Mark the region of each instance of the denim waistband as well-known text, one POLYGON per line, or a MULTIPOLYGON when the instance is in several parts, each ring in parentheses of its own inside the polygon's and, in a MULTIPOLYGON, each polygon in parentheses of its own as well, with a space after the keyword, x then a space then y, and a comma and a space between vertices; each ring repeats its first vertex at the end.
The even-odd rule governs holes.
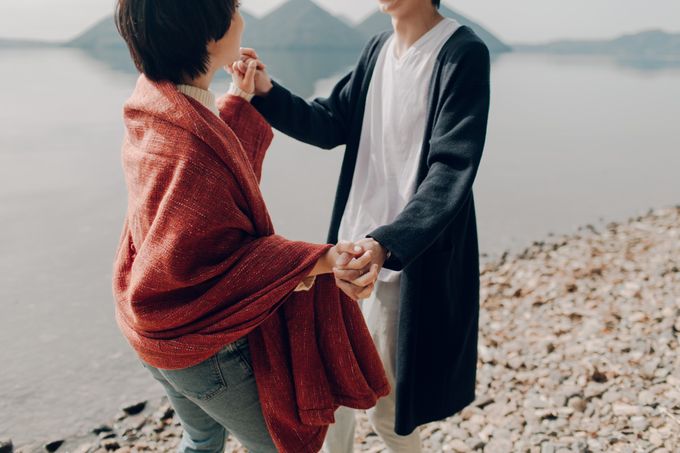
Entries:
POLYGON ((231 351, 235 351, 240 347, 245 345, 248 343, 247 336, 245 336, 235 341, 224 346, 223 350, 231 351))

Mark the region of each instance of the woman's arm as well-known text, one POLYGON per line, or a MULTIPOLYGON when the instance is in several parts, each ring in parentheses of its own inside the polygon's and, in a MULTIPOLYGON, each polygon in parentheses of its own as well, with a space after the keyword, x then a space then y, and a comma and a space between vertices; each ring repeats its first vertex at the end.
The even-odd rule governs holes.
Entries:
POLYGON ((241 97, 230 94, 228 94, 218 99, 217 104, 222 119, 232 130, 241 144, 252 165, 259 182, 261 178, 263 160, 273 138, 273 133, 271 127, 262 116, 248 101, 241 97))
POLYGON ((245 72, 241 72, 234 67, 228 68, 228 72, 232 74, 233 82, 232 87, 241 94, 228 93, 217 100, 217 105, 221 118, 231 129, 237 137, 251 164, 259 181, 261 179, 262 165, 266 152, 270 145, 273 138, 273 133, 271 127, 260 113, 251 105, 250 101, 255 84, 256 62, 253 61, 247 68, 245 72))

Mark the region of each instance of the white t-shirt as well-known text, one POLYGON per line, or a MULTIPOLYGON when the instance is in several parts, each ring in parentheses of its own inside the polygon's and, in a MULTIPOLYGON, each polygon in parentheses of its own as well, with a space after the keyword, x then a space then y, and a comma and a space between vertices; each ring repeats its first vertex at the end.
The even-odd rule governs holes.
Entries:
MULTIPOLYGON (((425 34, 400 57, 396 56, 394 34, 390 37, 380 51, 367 96, 361 136, 352 186, 339 230, 339 239, 352 241, 361 239, 378 227, 391 223, 405 207, 415 192, 418 166, 424 138, 428 111, 428 96, 436 58, 444 44, 461 25, 454 20, 446 18, 425 34)), ((396 281, 400 272, 383 269, 378 277, 382 281, 396 281)))

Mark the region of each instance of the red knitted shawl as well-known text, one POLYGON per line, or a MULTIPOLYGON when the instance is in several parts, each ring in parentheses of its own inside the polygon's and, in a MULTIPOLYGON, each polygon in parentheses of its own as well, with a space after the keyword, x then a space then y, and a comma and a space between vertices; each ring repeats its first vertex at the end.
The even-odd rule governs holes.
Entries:
POLYGON ((221 119, 197 102, 179 93, 171 83, 155 83, 141 76, 123 112, 127 131, 121 153, 128 192, 128 208, 115 265, 113 282, 118 326, 143 361, 162 369, 182 369, 202 362, 231 342, 248 335, 262 409, 269 430, 279 451, 299 453, 318 451, 338 405, 366 409, 390 391, 382 365, 357 304, 338 290, 331 275, 319 276, 310 292, 293 292, 330 246, 290 241, 275 234, 259 186, 264 155, 273 138, 271 128, 251 105, 239 97, 227 96, 219 100, 221 119))

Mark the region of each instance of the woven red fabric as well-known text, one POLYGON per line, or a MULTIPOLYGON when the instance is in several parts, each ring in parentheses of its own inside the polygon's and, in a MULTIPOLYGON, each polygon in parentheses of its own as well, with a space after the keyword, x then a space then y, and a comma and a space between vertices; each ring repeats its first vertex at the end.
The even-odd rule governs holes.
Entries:
POLYGON ((364 409, 374 406, 378 398, 389 393, 389 386, 378 355, 357 304, 338 290, 331 275, 319 276, 310 292, 293 292, 330 246, 291 241, 275 234, 259 186, 263 159, 272 139, 272 129, 249 103, 232 95, 219 100, 221 119, 193 99, 181 95, 171 83, 155 83, 142 76, 124 109, 126 133, 122 151, 123 166, 128 190, 128 209, 114 267, 113 287, 116 303, 116 319, 123 334, 142 360, 161 369, 188 368, 210 357, 226 345, 248 334, 259 395, 266 423, 279 451, 301 453, 318 451, 338 405, 364 409))

